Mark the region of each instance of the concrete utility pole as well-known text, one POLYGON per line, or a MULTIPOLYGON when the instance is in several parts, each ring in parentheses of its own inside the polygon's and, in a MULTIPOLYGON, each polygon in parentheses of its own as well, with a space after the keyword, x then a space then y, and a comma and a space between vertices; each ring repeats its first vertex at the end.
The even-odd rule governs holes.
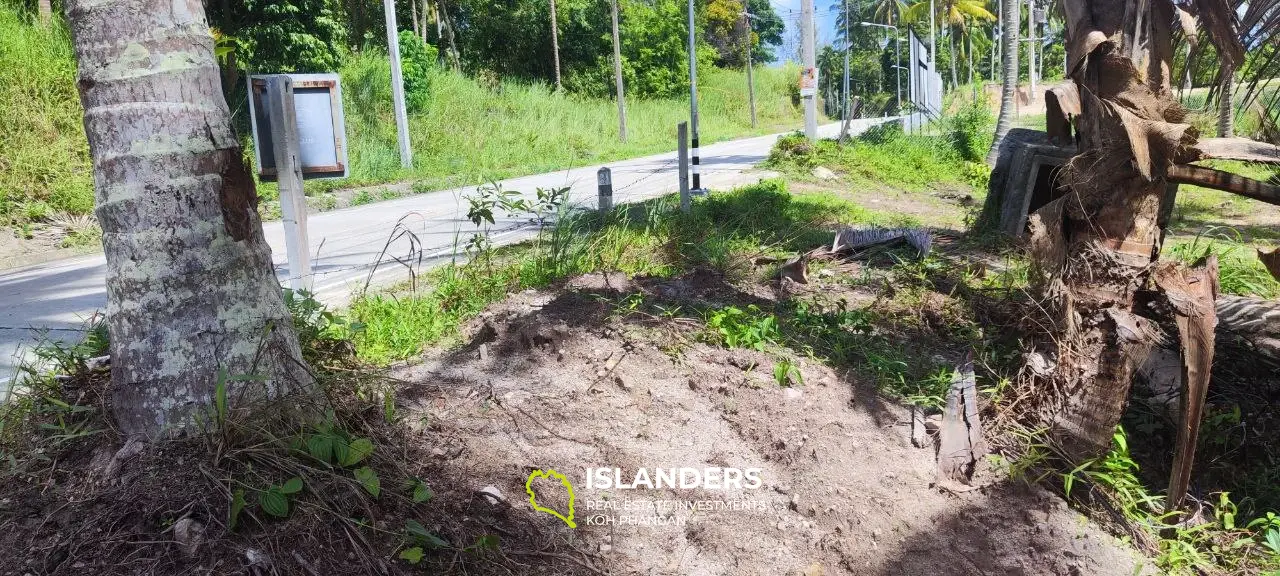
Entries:
POLYGON ((621 62, 618 5, 617 0, 612 0, 611 5, 612 31, 615 77, 615 85, 619 119, 619 137, 621 142, 627 142, 627 129, 625 100, 621 62))
MULTIPOLYGON (((813 0, 801 0, 801 24, 803 64, 806 71, 814 70, 816 75, 816 61, 814 9, 813 0)), ((802 97, 804 101, 805 123, 805 135, 811 141, 817 141, 816 92, 802 97)))
POLYGON ((748 88, 750 117, 752 129, 757 126, 756 109, 754 93, 753 70, 752 54, 753 48, 753 34, 750 21, 754 16, 744 10, 743 15, 743 22, 745 27, 746 43, 746 72, 748 88))
POLYGON ((1028 51, 1028 73, 1030 84, 1030 92, 1028 101, 1033 103, 1036 99, 1036 70, 1037 72, 1036 61, 1035 16, 1035 7, 1034 0, 1028 0, 1028 37, 1027 41, 1028 51))
MULTIPOLYGON (((551 28, 554 68, 554 79, 557 92, 562 88, 561 81, 561 72, 558 41, 558 21, 555 0, 550 0, 549 3, 550 10, 551 28)), ((615 14, 616 12, 616 1, 615 3, 615 14)))
POLYGON ((842 0, 844 5, 845 19, 845 42, 843 80, 842 86, 843 98, 842 118, 844 122, 845 127, 842 131, 842 137, 849 124, 850 100, 849 96, 850 90, 850 59, 851 37, 851 21, 849 11, 849 0, 842 0))
MULTIPOLYGON (((699 143, 698 120, 697 71, 695 12, 694 0, 688 0, 688 42, 691 108, 690 134, 691 146, 692 194, 701 194, 699 143)), ((812 0, 804 0, 811 3, 812 0)))
POLYGON ((388 48, 391 67, 393 96, 402 168, 412 168, 412 156, 406 107, 405 102, 395 11, 394 0, 383 0, 386 23, 388 48))

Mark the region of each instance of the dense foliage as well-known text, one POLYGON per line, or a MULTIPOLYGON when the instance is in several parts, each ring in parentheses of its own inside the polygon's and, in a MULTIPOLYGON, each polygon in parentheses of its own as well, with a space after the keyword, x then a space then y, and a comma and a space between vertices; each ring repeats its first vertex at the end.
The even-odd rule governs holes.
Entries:
MULTIPOLYGON (((346 53, 386 47, 382 4, 376 0, 248 0, 241 2, 212 2, 207 5, 211 26, 219 32, 219 47, 225 66, 259 72, 309 72, 337 70, 346 53)), ((437 48, 437 57, 456 54, 456 65, 467 73, 482 78, 553 83, 555 66, 551 29, 550 3, 544 0, 402 0, 396 4, 399 30, 437 48)), ((619 0, 621 49, 627 93, 641 97, 665 97, 682 93, 688 89, 688 14, 685 0, 619 0)), ((613 93, 612 32, 609 0, 558 0, 556 19, 560 65, 566 89, 601 97, 613 93)), ((698 57, 701 66, 741 67, 745 62, 746 37, 743 14, 745 7, 756 17, 750 21, 753 56, 758 64, 774 60, 773 47, 782 43, 783 22, 767 0, 697 0, 698 57)))
POLYGON ((325 72, 335 70, 339 65, 346 32, 328 0, 245 0, 241 2, 210 2, 206 8, 210 25, 230 40, 226 46, 234 52, 234 62, 256 73, 307 72, 325 72))

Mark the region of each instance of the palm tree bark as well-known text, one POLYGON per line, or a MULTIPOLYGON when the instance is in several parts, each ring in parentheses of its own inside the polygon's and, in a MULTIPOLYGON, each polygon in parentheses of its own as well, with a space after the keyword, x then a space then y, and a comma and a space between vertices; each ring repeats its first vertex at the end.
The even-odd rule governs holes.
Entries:
POLYGON ((1234 68, 1225 62, 1220 71, 1221 77, 1218 98, 1218 117, 1217 130, 1219 138, 1229 138, 1233 136, 1234 128, 1234 68))
POLYGON ((256 377, 250 382, 231 384, 228 396, 232 400, 276 397, 315 386, 300 358, 298 340, 276 279, 256 208, 258 197, 230 121, 201 0, 177 0, 160 11, 144 0, 67 0, 66 9, 79 69, 79 90, 94 171, 96 208, 107 264, 107 312, 111 352, 111 405, 121 431, 152 438, 183 433, 210 404, 220 375, 256 377))
POLYGON ((986 159, 988 165, 994 166, 999 154, 1000 145, 1012 127, 1016 113, 1016 97, 1018 74, 1018 37, 1020 0, 1001 0, 1001 40, 1002 98, 994 138, 986 159))
POLYGON ((949 54, 951 87, 954 91, 958 86, 957 61, 956 46, 954 38, 956 27, 953 25, 948 27, 947 35, 949 47, 949 54))
POLYGON ((52 9, 51 0, 38 0, 37 5, 39 22, 43 26, 49 26, 52 16, 52 9))

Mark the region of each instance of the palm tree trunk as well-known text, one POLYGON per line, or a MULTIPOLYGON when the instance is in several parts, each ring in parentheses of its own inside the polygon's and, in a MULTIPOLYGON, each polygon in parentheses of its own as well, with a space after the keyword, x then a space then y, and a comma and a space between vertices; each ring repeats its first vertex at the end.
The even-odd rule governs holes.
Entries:
MULTIPOLYGON (((1156 262, 1161 246, 1160 212, 1173 152, 1196 143, 1190 125, 1169 120, 1183 116, 1171 90, 1172 43, 1170 25, 1174 22, 1173 3, 1105 0, 1064 0, 1068 38, 1094 38, 1089 42, 1073 42, 1068 73, 1077 86, 1082 110, 1076 125, 1078 154, 1062 168, 1066 195, 1043 208, 1035 218, 1043 223, 1032 242, 1040 246, 1038 268, 1045 271, 1046 308, 1055 325, 1051 339, 1041 347, 1057 359, 1053 373, 1034 385, 1038 394, 1036 413, 1041 415, 1053 445, 1076 462, 1106 451, 1128 400, 1132 379, 1159 335, 1161 320, 1171 320, 1164 311, 1198 303, 1177 295, 1164 280, 1188 273, 1178 264, 1156 262)), ((1217 275, 1211 260, 1207 268, 1190 272, 1198 276, 1217 275)), ((1208 297, 1208 320, 1212 326, 1212 297, 1208 297)))
POLYGON ((552 47, 553 51, 554 81, 556 90, 560 90, 562 86, 561 81, 561 73, 558 38, 558 20, 555 0, 550 0, 549 4, 552 47))
POLYGON ((1012 127, 1016 110, 1016 96, 1018 76, 1018 37, 1020 0, 1001 0, 1001 27, 1002 75, 1003 79, 1002 86, 1001 104, 993 141, 986 159, 988 165, 994 166, 997 160, 1001 144, 1007 134, 1012 127))
POLYGON ((261 377, 252 383, 237 384, 227 393, 230 399, 276 397, 299 390, 310 391, 315 385, 301 361, 293 320, 286 310, 256 209, 257 193, 232 128, 201 0, 178 0, 166 10, 154 10, 146 0, 67 0, 66 9, 78 62, 80 95, 93 166, 98 217, 107 264, 107 316, 110 335, 112 404, 116 421, 125 434, 155 437, 181 433, 209 406, 220 374, 261 377))
POLYGON ((948 27, 947 35, 950 54, 949 63, 950 61, 950 70, 951 88, 954 89, 958 86, 957 63, 956 45, 954 41, 954 36, 956 27, 953 25, 948 27))
POLYGON ((974 81, 973 51, 972 42, 972 31, 970 30, 966 35, 967 47, 968 77, 968 83, 973 85, 974 81))
POLYGON ((1234 68, 1225 62, 1221 66, 1221 77, 1219 89, 1218 102, 1219 107, 1217 129, 1219 137, 1227 138, 1233 136, 1234 126, 1234 68))

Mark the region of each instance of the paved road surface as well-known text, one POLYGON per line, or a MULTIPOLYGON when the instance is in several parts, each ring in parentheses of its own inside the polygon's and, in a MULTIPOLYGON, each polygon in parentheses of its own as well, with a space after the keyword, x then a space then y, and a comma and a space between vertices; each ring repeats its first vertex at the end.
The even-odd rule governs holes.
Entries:
MULTIPOLYGON (((406 237, 388 247, 386 255, 381 253, 398 221, 418 236, 425 253, 437 262, 447 260, 474 227, 465 219, 466 201, 462 198, 476 189, 469 187, 428 193, 309 216, 309 238, 313 264, 314 286, 317 298, 331 305, 341 305, 372 276, 372 286, 383 286, 408 278, 407 270, 391 258, 409 253, 409 241, 406 237)), ((34 328, 47 328, 50 339, 76 339, 84 319, 105 307, 105 259, 101 254, 57 261, 0 273, 0 400, 17 363, 35 338, 34 328)), ((679 189, 675 152, 606 164, 612 169, 615 203, 632 202, 657 197, 679 189)), ((733 186, 750 180, 746 172, 765 159, 779 134, 713 144, 702 148, 703 186, 711 188, 733 186)), ((501 181, 502 187, 532 196, 537 188, 571 186, 570 202, 594 207, 597 194, 596 174, 598 165, 501 181)), ((280 222, 264 223, 265 237, 272 247, 278 276, 286 278, 284 231, 280 222)), ((512 242, 534 234, 529 222, 498 221, 495 243, 512 242)), ((854 120, 855 133, 880 123, 881 119, 854 120)), ((833 138, 838 132, 838 124, 820 127, 820 135, 833 138)))

